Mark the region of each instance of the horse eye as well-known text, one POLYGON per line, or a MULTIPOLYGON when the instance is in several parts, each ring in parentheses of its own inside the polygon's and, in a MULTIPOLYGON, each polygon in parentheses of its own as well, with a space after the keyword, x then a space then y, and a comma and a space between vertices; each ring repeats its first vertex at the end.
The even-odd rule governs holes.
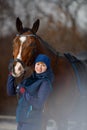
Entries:
POLYGON ((32 43, 28 46, 32 47, 36 45, 34 41, 33 43, 32 43))

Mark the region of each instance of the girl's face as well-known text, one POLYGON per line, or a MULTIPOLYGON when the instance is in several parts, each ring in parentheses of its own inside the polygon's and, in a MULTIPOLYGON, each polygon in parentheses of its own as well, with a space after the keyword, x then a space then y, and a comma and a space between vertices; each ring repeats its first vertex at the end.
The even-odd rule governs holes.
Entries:
POLYGON ((47 67, 45 63, 41 62, 37 62, 35 65, 35 72, 39 74, 45 72, 47 69, 47 67))

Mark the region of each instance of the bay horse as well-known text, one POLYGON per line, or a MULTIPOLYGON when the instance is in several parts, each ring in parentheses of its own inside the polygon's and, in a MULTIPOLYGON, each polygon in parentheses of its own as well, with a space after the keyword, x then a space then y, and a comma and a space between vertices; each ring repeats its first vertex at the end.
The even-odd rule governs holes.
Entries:
MULTIPOLYGON (((32 28, 23 27, 22 21, 18 18, 16 20, 16 26, 18 33, 15 37, 13 41, 13 60, 14 58, 13 66, 13 70, 12 72, 13 76, 18 77, 19 77, 24 74, 28 67, 32 70, 33 70, 33 64, 35 59, 38 54, 45 54, 49 56, 51 60, 51 65, 55 76, 54 81, 53 87, 53 91, 47 102, 45 109, 46 115, 48 115, 47 118, 48 123, 47 128, 50 127, 55 129, 56 130, 67 130, 70 128, 73 130, 78 127, 79 127, 79 128, 79 130, 82 129, 84 123, 86 123, 87 119, 84 112, 83 111, 81 114, 81 109, 84 111, 84 106, 82 109, 82 106, 86 103, 83 103, 85 99, 82 97, 85 97, 86 99, 87 91, 84 91, 85 93, 85 96, 81 96, 84 95, 84 94, 81 95, 81 88, 83 88, 80 80, 84 78, 82 74, 82 77, 78 75, 81 73, 77 73, 76 66, 76 64, 78 68, 79 64, 82 69, 83 67, 83 63, 85 67, 84 67, 83 71, 87 74, 87 62, 78 60, 76 57, 70 55, 62 54, 56 51, 46 42, 40 37, 35 33, 39 30, 38 29, 40 24, 40 20, 38 19, 34 22, 32 28), (85 116, 85 119, 82 117, 85 116), (79 126, 79 122, 80 123, 80 127, 79 126)), ((83 80, 86 81, 84 90, 86 88, 86 84, 87 80, 83 80)), ((86 107, 87 109, 87 104, 86 107)))

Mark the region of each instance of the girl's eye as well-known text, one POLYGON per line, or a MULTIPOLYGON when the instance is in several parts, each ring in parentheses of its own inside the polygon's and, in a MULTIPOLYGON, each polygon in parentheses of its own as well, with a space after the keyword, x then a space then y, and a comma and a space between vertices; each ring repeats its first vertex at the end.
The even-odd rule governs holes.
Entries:
POLYGON ((40 63, 37 63, 37 65, 40 65, 40 63))
POLYGON ((42 64, 43 67, 45 67, 45 64, 42 64))
POLYGON ((43 63, 39 63, 38 61, 37 65, 40 65, 44 67, 47 66, 43 63))

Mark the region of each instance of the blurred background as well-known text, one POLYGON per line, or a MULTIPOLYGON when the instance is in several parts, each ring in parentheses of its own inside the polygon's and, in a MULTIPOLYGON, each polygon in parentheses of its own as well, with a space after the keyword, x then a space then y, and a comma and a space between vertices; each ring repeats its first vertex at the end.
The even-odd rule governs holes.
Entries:
MULTIPOLYGON (((13 39, 14 37, 17 33, 15 24, 16 20, 17 17, 21 17, 20 18, 23 22, 24 26, 29 27, 31 28, 35 20, 39 18, 40 20, 40 26, 37 34, 40 36, 59 52, 64 53, 68 52, 74 55, 79 55, 85 52, 87 52, 87 1, 85 0, 13 0, 4 0, 6 1, 0 0, 0 115, 8 115, 15 116, 15 111, 17 102, 15 98, 16 97, 11 97, 7 96, 6 89, 6 85, 8 73, 8 67, 9 61, 12 57, 12 51, 13 39)), ((87 57, 87 55, 84 56, 87 57)))

